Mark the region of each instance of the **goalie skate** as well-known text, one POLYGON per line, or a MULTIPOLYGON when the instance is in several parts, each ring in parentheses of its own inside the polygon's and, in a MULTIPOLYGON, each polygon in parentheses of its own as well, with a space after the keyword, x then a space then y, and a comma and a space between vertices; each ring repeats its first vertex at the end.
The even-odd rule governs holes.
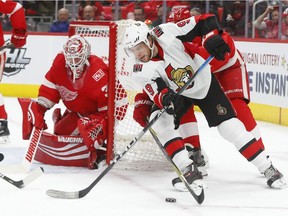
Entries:
POLYGON ((264 173, 264 174, 267 179, 267 183, 269 187, 276 189, 283 189, 287 187, 288 186, 286 181, 285 180, 281 172, 276 169, 272 164, 264 173))
MULTIPOLYGON (((198 195, 201 193, 202 189, 206 187, 203 181, 203 178, 197 167, 197 166, 193 161, 193 163, 186 167, 183 173, 185 174, 183 174, 192 190, 198 195)), ((177 190, 184 191, 188 191, 187 189, 179 177, 172 179, 172 184, 177 190)))
POLYGON ((0 144, 5 144, 10 142, 9 137, 10 133, 8 128, 8 124, 7 120, 3 119, 0 119, 0 144))

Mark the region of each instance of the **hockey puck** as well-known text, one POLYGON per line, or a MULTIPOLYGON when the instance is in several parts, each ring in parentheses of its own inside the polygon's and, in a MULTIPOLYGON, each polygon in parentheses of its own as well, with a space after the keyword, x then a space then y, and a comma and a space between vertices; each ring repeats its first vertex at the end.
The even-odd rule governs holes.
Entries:
POLYGON ((176 201, 176 199, 174 198, 166 198, 165 200, 166 202, 175 203, 176 201))
POLYGON ((4 158, 4 156, 1 152, 0 154, 0 160, 1 162, 4 158))

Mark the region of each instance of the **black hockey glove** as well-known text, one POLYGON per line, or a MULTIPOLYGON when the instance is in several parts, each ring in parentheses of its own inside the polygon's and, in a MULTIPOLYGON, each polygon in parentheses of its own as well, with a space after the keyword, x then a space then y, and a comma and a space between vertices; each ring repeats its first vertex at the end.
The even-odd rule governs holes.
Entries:
POLYGON ((179 128, 180 122, 183 116, 189 109, 193 104, 193 99, 182 96, 170 90, 170 91, 163 96, 163 104, 166 108, 167 106, 166 112, 174 117, 174 129, 176 130, 179 128))
POLYGON ((184 101, 181 95, 180 95, 169 89, 168 92, 163 95, 162 104, 164 107, 168 107, 167 108, 166 110, 168 114, 173 115, 180 111, 184 106, 184 101))
POLYGON ((154 100, 155 104, 161 109, 164 107, 168 107, 167 108, 166 110, 168 114, 172 115, 179 110, 184 106, 184 102, 182 96, 178 95, 177 93, 170 89, 168 87, 164 80, 162 78, 158 78, 154 81, 158 84, 157 85, 158 96, 154 98, 157 98, 157 100, 154 100))
POLYGON ((230 49, 228 45, 223 39, 220 35, 215 34, 207 38, 205 42, 204 43, 204 47, 208 52, 210 54, 216 58, 218 60, 225 60, 225 54, 230 52, 230 49))

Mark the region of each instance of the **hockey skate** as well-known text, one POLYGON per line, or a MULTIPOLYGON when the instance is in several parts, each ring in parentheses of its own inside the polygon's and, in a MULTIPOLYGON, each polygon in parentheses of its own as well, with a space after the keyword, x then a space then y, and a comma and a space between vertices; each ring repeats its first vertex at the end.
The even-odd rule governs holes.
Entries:
POLYGON ((206 163, 204 159, 204 157, 200 149, 194 149, 196 148, 189 150, 188 149, 189 154, 189 158, 195 162, 198 169, 202 174, 203 177, 208 175, 206 163))
POLYGON ((0 119, 0 144, 5 144, 10 142, 9 138, 10 132, 8 128, 8 121, 4 119, 0 119))
POLYGON ((271 164, 271 165, 264 173, 264 174, 267 179, 267 183, 269 187, 276 189, 282 189, 287 187, 288 186, 281 172, 279 171, 271 164))
MULTIPOLYGON (((201 193, 202 188, 206 187, 205 186, 203 180, 203 178, 201 174, 197 168, 197 166, 194 162, 188 166, 184 169, 183 174, 187 181, 193 191, 197 194, 201 193)), ((181 191, 187 191, 187 189, 179 177, 172 179, 172 185, 177 189, 181 191)))

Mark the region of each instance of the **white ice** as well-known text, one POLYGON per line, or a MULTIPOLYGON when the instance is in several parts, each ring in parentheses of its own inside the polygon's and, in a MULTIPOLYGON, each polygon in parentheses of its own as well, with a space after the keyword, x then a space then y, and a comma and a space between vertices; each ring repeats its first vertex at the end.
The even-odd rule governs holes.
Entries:
MULTIPOLYGON (((266 180, 251 163, 247 162, 236 150, 234 146, 222 139, 215 128, 208 128, 206 121, 201 113, 197 113, 199 124, 202 144, 209 157, 210 165, 208 172, 208 176, 204 179, 208 187, 205 191, 205 199, 202 205, 198 204, 188 192, 178 192, 171 186, 171 180, 177 175, 172 171, 160 171, 146 172, 117 170, 117 164, 92 190, 88 195, 81 199, 73 200, 54 199, 45 195, 46 189, 56 189, 68 191, 76 191, 87 187, 98 175, 100 171, 83 168, 50 166, 34 163, 32 169, 41 166, 45 169, 45 173, 25 188, 19 189, 0 179, 0 216, 14 216, 19 215, 28 216, 88 216, 105 215, 110 216, 115 215, 136 216, 184 216, 188 215, 199 216, 288 216, 288 189, 280 190, 269 189, 266 184, 266 180), (165 203, 165 197, 172 197, 177 199, 176 203, 165 203)), ((277 168, 288 178, 288 145, 287 141, 288 127, 281 126, 264 122, 258 122, 263 139, 266 145, 266 151, 277 168)), ((9 117, 10 139, 12 143, 0 146, 0 152, 4 153, 5 157, 1 164, 20 163, 22 159, 27 142, 21 139, 21 124, 22 114, 16 98, 4 98, 9 117)), ((18 181, 28 174, 5 174, 11 178, 18 181)))

